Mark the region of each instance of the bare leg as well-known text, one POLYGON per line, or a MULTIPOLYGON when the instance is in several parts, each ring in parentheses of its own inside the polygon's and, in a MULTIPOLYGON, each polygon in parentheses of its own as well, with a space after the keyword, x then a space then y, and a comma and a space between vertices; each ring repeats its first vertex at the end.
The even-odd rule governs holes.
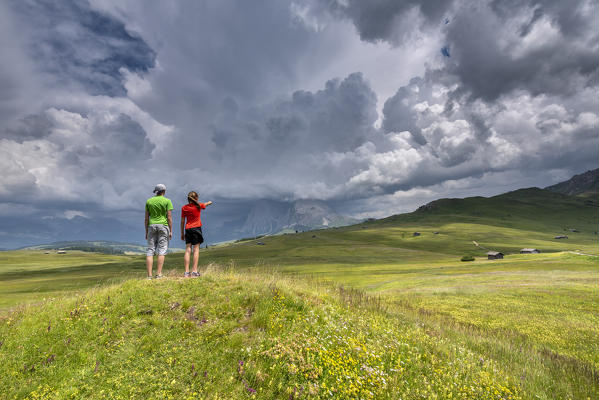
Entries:
POLYGON ((189 242, 188 244, 187 242, 184 256, 185 272, 189 272, 190 258, 192 247, 191 249, 192 246, 189 242))
POLYGON ((147 274, 150 278, 152 276, 153 260, 153 256, 147 256, 146 258, 147 274))
POLYGON ((199 253, 199 249, 200 245, 199 244, 193 246, 193 272, 198 272, 199 253))
POLYGON ((158 275, 162 275, 162 270, 165 258, 165 256, 163 255, 158 255, 157 260, 157 273, 158 275))

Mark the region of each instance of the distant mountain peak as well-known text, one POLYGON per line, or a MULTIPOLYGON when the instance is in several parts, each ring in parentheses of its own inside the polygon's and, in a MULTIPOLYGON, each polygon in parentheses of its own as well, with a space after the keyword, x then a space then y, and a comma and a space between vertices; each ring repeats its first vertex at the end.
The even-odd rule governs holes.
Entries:
POLYGON ((599 193, 599 168, 594 170, 590 170, 584 173, 573 176, 571 179, 545 188, 546 190, 569 195, 579 195, 595 193, 599 193))
POLYGON ((325 201, 317 200, 299 200, 294 202, 266 201, 259 201, 250 211, 242 229, 242 233, 247 235, 272 234, 280 232, 284 230, 308 230, 331 227, 342 226, 359 222, 358 220, 340 215, 328 205, 325 201))

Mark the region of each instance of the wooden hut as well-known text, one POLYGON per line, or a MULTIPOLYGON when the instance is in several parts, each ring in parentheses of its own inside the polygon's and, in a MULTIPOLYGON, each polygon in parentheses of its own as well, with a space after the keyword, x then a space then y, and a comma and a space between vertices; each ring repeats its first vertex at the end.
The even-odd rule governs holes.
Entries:
POLYGON ((494 251, 490 251, 486 253, 488 257, 489 260, 499 259, 503 259, 504 256, 503 253, 494 251))
POLYGON ((524 248, 520 250, 520 254, 537 254, 541 252, 537 249, 531 248, 524 248))
POLYGON ((557 235, 559 236, 555 236, 554 239, 568 239, 568 236, 564 235, 557 235))

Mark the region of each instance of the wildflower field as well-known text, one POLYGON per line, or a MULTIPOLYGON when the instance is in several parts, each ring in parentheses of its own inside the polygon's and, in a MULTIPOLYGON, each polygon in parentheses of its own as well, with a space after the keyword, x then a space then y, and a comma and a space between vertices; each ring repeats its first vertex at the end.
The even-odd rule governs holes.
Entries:
POLYGON ((265 275, 251 275, 209 270, 202 278, 189 280, 177 278, 154 281, 131 280, 123 284, 89 291, 80 296, 49 300, 44 307, 24 307, 4 318, 0 325, 2 364, 0 368, 0 392, 3 398, 158 398, 162 399, 197 398, 333 398, 422 398, 521 399, 519 386, 493 360, 483 359, 467 348, 430 334, 425 327, 385 311, 368 301, 352 304, 335 288, 265 275))
POLYGON ((201 279, 182 279, 182 254, 167 255, 165 280, 146 281, 143 257, 72 252, 62 255, 28 251, 0 252, 0 398, 53 398, 350 399, 599 399, 599 235, 599 207, 584 207, 584 203, 561 204, 533 202, 538 193, 533 191, 528 203, 520 200, 504 210, 499 202, 486 208, 479 200, 448 206, 444 203, 430 212, 409 214, 342 228, 260 238, 221 246, 201 250, 201 279), (504 260, 487 260, 485 254, 490 249, 505 253, 504 260), (522 247, 537 247, 542 254, 518 254, 522 247), (568 240, 553 239, 567 229, 568 240), (465 254, 476 259, 470 263, 460 261, 465 254))

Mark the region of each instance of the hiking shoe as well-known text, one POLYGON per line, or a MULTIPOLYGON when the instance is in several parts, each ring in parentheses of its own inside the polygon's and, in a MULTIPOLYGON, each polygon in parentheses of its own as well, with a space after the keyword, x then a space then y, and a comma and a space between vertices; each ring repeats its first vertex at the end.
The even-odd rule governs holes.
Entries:
POLYGON ((184 277, 190 277, 190 272, 185 272, 184 275, 184 277))
POLYGON ((163 275, 156 275, 155 279, 159 279, 163 278, 163 275))
POLYGON ((151 280, 154 278, 151 276, 147 276, 146 280, 147 278, 147 280, 151 280))
POLYGON ((191 272, 191 276, 194 277, 199 277, 200 275, 199 273, 194 271, 195 272, 191 272))

